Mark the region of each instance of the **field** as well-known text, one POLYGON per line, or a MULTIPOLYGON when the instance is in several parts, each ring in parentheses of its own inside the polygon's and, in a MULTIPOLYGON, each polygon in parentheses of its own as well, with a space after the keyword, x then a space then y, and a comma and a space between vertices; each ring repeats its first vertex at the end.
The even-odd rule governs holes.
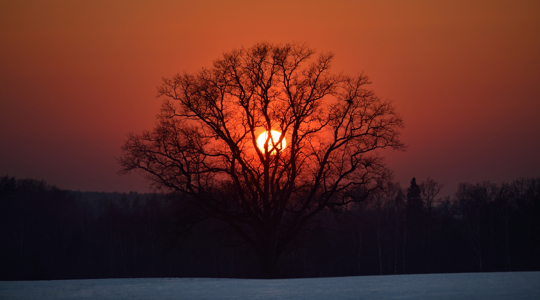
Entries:
POLYGON ((379 300, 392 299, 540 299, 540 272, 511 272, 507 273, 477 273, 375 276, 293 279, 263 280, 239 279, 183 278, 100 279, 84 280, 30 281, 8 281, 0 282, 0 299, 109 299, 114 300, 127 299, 131 300, 144 299, 316 299, 375 299, 379 300))

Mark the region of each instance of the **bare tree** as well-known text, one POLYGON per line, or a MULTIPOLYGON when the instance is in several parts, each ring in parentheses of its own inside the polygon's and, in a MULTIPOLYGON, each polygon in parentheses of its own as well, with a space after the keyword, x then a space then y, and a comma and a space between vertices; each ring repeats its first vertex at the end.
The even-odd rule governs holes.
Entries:
POLYGON ((423 200, 429 216, 431 214, 434 205, 435 197, 439 194, 440 190, 445 186, 443 184, 436 181, 429 177, 426 180, 421 182, 420 185, 421 197, 423 200))
POLYGON ((484 247, 486 220, 486 215, 488 204, 493 201, 497 185, 486 181, 480 184, 460 183, 455 196, 463 224, 463 236, 469 245, 469 251, 470 257, 480 272, 484 271, 485 250, 484 247))
POLYGON ((372 192, 381 188, 390 175, 377 150, 387 148, 399 150, 405 148, 398 136, 403 127, 402 120, 390 102, 382 100, 366 87, 370 82, 365 75, 347 76, 329 72, 333 53, 323 53, 316 56, 314 50, 301 43, 281 45, 261 43, 250 48, 231 51, 213 63, 212 67, 193 74, 176 75, 171 79, 163 79, 163 84, 158 90, 158 95, 165 98, 155 129, 139 134, 130 134, 122 148, 123 154, 119 161, 125 172, 140 170, 155 187, 184 193, 199 203, 210 215, 225 222, 257 250, 264 276, 277 277, 277 260, 289 244, 312 217, 327 208, 336 209, 364 199, 372 192), (260 133, 278 131, 277 135, 268 134, 260 148, 256 142, 260 133))

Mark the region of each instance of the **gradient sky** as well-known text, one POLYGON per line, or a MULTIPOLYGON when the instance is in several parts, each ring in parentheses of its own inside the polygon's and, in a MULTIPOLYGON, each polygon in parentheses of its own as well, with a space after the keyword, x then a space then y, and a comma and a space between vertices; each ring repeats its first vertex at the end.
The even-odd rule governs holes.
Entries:
POLYGON ((149 192, 146 182, 135 174, 120 177, 116 160, 127 134, 152 128, 162 100, 154 98, 162 77, 170 77, 179 72, 195 72, 230 50, 264 41, 279 43, 303 41, 320 51, 335 52, 333 71, 354 74, 362 72, 371 78, 373 88, 380 97, 392 100, 406 122, 402 140, 410 147, 405 153, 386 151, 388 165, 395 171, 395 179, 406 188, 413 176, 420 181, 430 177, 445 184, 444 194, 454 193, 459 182, 510 181, 521 177, 540 176, 540 0, 479 1, 375 1, 111 1, 44 1, 5 0, 0 2, 0 176, 42 179, 61 188, 85 191, 149 192))

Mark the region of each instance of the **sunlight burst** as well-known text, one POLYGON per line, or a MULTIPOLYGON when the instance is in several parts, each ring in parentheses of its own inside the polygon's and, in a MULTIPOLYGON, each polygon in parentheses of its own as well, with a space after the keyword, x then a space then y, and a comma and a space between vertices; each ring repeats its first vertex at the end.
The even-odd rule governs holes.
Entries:
POLYGON ((265 144, 268 139, 268 152, 269 150, 271 155, 275 155, 277 152, 277 150, 283 150, 286 146, 286 141, 284 138, 279 144, 279 141, 281 134, 280 132, 271 129, 270 134, 271 135, 269 138, 268 132, 265 132, 261 133, 257 139, 257 145, 262 152, 264 153, 265 149, 265 144))

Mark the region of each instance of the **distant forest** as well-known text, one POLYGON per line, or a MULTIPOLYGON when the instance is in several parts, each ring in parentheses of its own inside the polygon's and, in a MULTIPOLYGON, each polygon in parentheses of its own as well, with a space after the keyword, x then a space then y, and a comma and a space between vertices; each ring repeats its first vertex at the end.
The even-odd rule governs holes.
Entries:
MULTIPOLYGON (((207 218, 192 200, 177 194, 100 193, 63 190, 33 179, 17 179, 7 176, 0 179, 0 280, 37 280, 138 277, 209 277, 260 278, 257 255, 218 220, 207 218)), ((414 179, 409 187, 402 189, 399 185, 389 184, 385 190, 345 211, 325 211, 298 238, 280 262, 281 276, 285 278, 395 274, 509 271, 540 271, 540 178, 526 178, 507 183, 460 184, 454 195, 442 199, 421 189, 414 179)))

